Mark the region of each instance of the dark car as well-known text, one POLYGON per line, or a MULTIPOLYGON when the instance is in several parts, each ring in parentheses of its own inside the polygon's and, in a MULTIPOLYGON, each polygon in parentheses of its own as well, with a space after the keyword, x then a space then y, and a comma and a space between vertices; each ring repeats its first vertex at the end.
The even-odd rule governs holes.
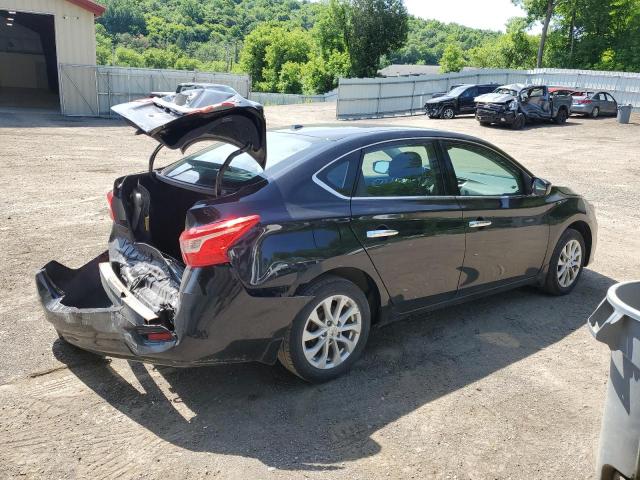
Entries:
POLYGON ((531 283, 557 296, 571 292, 595 252, 597 226, 592 205, 566 187, 555 187, 538 178, 504 152, 480 139, 455 133, 414 128, 296 127, 266 133, 262 106, 239 97, 211 98, 212 92, 202 90, 181 107, 161 98, 149 99, 113 107, 131 124, 159 142, 147 171, 117 178, 108 198, 113 224, 108 249, 77 270, 51 261, 36 274, 37 289, 47 317, 64 340, 84 349, 106 355, 176 366, 190 366, 252 361, 281 364, 308 381, 325 381, 347 371, 362 353, 372 325, 531 283), (183 149, 204 138, 220 141, 159 170, 152 165, 159 148, 183 149))
POLYGON ((453 88, 447 93, 443 95, 439 95, 427 101, 424 106, 427 115, 431 118, 453 119, 455 115, 462 114, 471 114, 475 112, 475 104, 474 100, 476 96, 494 91, 500 85, 496 84, 485 84, 481 85, 469 84, 463 84, 453 88))

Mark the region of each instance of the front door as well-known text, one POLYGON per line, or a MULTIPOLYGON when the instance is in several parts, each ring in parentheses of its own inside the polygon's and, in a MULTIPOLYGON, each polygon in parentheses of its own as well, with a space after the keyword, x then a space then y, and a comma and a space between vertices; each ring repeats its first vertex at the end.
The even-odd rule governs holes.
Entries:
POLYGON ((427 139, 391 142, 364 149, 358 183, 351 204, 353 231, 367 252, 391 295, 393 302, 401 312, 408 312, 455 296, 463 262, 465 246, 465 231, 461 211, 454 196, 444 196, 444 178, 436 152, 436 142, 427 139))
POLYGON ((551 117, 549 96, 545 87, 541 86, 536 86, 523 91, 520 95, 525 99, 521 104, 521 108, 529 119, 530 118, 547 119, 551 117))
POLYGON ((462 209, 466 232, 466 251, 458 293, 462 295, 536 276, 544 261, 549 235, 547 214, 551 206, 544 197, 530 195, 527 185, 531 178, 513 162, 499 153, 487 147, 473 143, 452 140, 442 142, 445 156, 449 162, 447 169, 459 191, 458 201, 462 209))
POLYGON ((477 87, 471 87, 466 90, 460 95, 458 100, 459 104, 459 109, 460 113, 473 113, 475 110, 475 97, 478 96, 478 92, 477 87))

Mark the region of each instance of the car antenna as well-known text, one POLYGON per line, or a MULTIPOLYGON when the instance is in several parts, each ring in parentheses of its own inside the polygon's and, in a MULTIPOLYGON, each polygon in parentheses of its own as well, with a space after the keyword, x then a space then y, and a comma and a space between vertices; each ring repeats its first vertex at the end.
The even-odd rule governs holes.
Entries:
POLYGON ((225 160, 219 169, 216 176, 214 188, 214 197, 218 197, 222 183, 222 179, 226 170, 230 164, 233 159, 241 154, 247 152, 252 146, 251 142, 247 144, 235 151, 230 154, 225 160))
POLYGON ((153 166, 157 155, 164 145, 161 143, 159 143, 154 150, 151 155, 149 159, 149 165, 148 170, 150 174, 153 170, 153 166))

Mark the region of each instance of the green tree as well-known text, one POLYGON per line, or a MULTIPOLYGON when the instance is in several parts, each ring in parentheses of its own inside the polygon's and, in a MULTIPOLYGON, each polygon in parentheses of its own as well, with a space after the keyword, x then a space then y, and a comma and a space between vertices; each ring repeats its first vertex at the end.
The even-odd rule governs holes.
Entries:
POLYGON ((280 79, 281 70, 286 63, 302 64, 307 62, 311 53, 312 47, 311 38, 309 33, 300 29, 297 29, 289 31, 281 28, 273 30, 270 44, 266 47, 265 60, 266 65, 263 70, 264 85, 263 88, 270 91, 281 91, 278 86, 280 79))
POLYGON ((132 49, 124 47, 117 47, 115 50, 115 65, 123 66, 136 67, 145 67, 144 59, 143 55, 139 53, 132 49))
POLYGON ((247 73, 251 76, 254 87, 259 85, 264 82, 263 72, 266 66, 266 53, 267 47, 273 42, 273 35, 274 25, 270 24, 262 24, 253 30, 250 34, 245 37, 244 45, 240 55, 239 68, 242 71, 247 73))
POLYGON ((500 36, 480 46, 470 49, 468 53, 468 64, 473 66, 485 68, 510 68, 515 69, 534 68, 536 60, 536 51, 538 43, 538 38, 527 33, 528 24, 526 19, 517 17, 510 20, 507 25, 507 30, 506 34, 500 36))
POLYGON ((105 28, 102 24, 96 24, 96 60, 97 64, 102 65, 107 65, 111 64, 112 60, 113 52, 113 44, 111 39, 108 35, 105 28))
POLYGON ((144 65, 149 68, 169 69, 174 68, 177 59, 175 54, 166 49, 150 48, 143 52, 144 65))
POLYGON ((401 47, 407 39, 408 29, 408 14, 402 0, 338 0, 330 4, 331 14, 342 34, 351 62, 351 75, 358 77, 370 77, 376 75, 380 64, 381 57, 401 47))
POLYGON ((457 72, 461 71, 465 64, 464 54, 462 48, 457 43, 450 43, 445 48, 440 61, 440 69, 441 73, 457 72))
POLYGON ((137 1, 133 0, 109 0, 106 5, 105 13, 97 21, 105 26, 106 30, 111 34, 119 33, 144 34, 146 31, 146 25, 143 13, 137 1))
POLYGON ((277 91, 282 93, 297 94, 302 93, 302 72, 303 64, 288 61, 283 64, 280 70, 278 83, 277 84, 277 91))

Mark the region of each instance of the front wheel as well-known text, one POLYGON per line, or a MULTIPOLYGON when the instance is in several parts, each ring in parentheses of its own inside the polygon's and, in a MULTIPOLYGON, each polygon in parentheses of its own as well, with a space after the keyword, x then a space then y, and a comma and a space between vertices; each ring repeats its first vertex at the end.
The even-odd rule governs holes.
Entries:
POLYGON ((314 297, 298 314, 286 332, 278 356, 280 363, 293 373, 307 381, 317 383, 327 381, 337 377, 349 370, 361 355, 368 337, 370 326, 370 309, 367 299, 361 289, 347 280, 337 277, 327 277, 304 288, 302 295, 314 297))
POLYGON ((524 128, 526 121, 525 117, 523 113, 518 113, 511 127, 515 130, 520 130, 524 128))
POLYGON ((441 118, 446 119, 453 119, 455 115, 455 112, 453 108, 451 107, 445 107, 442 112, 441 114, 441 118))
POLYGON ((573 229, 567 229, 563 234, 557 244, 551 259, 543 288, 547 292, 554 295, 564 295, 570 293, 577 283, 582 272, 585 256, 585 246, 584 239, 580 233, 573 229))
POLYGON ((600 112, 598 107, 594 107, 592 111, 590 116, 595 119, 596 118, 598 117, 600 112))

